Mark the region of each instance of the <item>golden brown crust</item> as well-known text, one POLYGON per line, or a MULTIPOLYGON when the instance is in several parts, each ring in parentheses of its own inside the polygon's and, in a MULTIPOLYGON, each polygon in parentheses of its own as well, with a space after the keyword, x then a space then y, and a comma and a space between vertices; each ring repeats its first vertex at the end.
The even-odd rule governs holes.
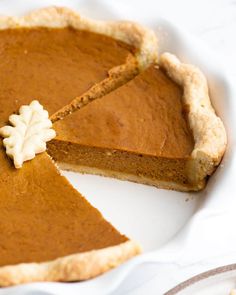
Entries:
POLYGON ((134 256, 140 253, 141 249, 139 245, 133 241, 128 241, 118 245, 106 248, 62 257, 52 261, 40 263, 29 263, 0 267, 0 286, 4 287, 26 283, 40 281, 79 281, 89 279, 101 274, 119 265, 134 256))
POLYGON ((207 80, 200 70, 191 65, 182 63, 173 55, 169 53, 164 53, 160 58, 160 66, 165 69, 168 75, 177 83, 183 87, 184 92, 183 99, 183 103, 188 110, 188 118, 191 129, 193 133, 195 144, 189 161, 187 166, 187 170, 189 181, 200 189, 204 186, 205 178, 213 173, 216 167, 220 162, 226 149, 227 139, 225 128, 220 118, 216 114, 211 104, 208 92, 207 80))
POLYGON ((110 70, 108 78, 94 86, 83 95, 75 98, 72 102, 60 110, 51 117, 52 122, 63 118, 78 109, 79 109, 95 99, 99 98, 131 79, 150 64, 157 60, 157 39, 154 32, 135 23, 126 21, 111 21, 109 22, 94 20, 84 17, 73 11, 67 8, 59 7, 50 7, 38 10, 20 18, 12 17, 0 17, 0 29, 28 27, 48 27, 55 28, 66 27, 68 26, 77 29, 84 30, 106 35, 134 46, 137 50, 133 58, 128 59, 126 63, 110 70), (99 90, 100 85, 104 89, 100 92, 99 90))

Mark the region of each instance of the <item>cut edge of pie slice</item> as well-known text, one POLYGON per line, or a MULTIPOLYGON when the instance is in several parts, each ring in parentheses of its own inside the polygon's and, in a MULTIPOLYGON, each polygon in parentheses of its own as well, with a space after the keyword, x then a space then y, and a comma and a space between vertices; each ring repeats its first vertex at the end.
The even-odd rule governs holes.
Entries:
POLYGON ((29 28, 37 27, 58 28, 71 27, 75 29, 96 33, 110 37, 130 45, 134 46, 136 51, 132 55, 128 57, 125 63, 117 66, 108 70, 108 77, 92 86, 91 88, 80 96, 73 98, 71 98, 72 102, 56 112, 52 115, 51 119, 53 122, 58 120, 80 108, 93 100, 101 97, 125 83, 131 79, 150 64, 157 60, 157 39, 153 31, 133 22, 125 21, 101 21, 83 17, 79 14, 67 8, 57 6, 40 9, 22 17, 0 17, 0 29, 6 29, 29 28))
MULTIPOLYGON (((51 117, 52 122, 63 119, 66 116, 83 107, 95 99, 101 98, 110 92, 126 83, 154 62, 157 61, 158 55, 158 45, 156 36, 153 31, 134 22, 126 21, 109 21, 109 22, 90 19, 82 16, 67 8, 52 7, 46 9, 37 11, 27 17, 27 21, 33 19, 33 23, 38 16, 40 21, 37 25, 41 25, 44 14, 47 14, 54 19, 59 17, 58 22, 56 26, 71 26, 76 29, 85 30, 108 36, 134 46, 136 51, 135 54, 127 59, 126 63, 115 67, 109 70, 107 78, 91 87, 88 91, 75 98, 68 104, 53 114, 51 117)), ((54 22, 43 22, 45 26, 51 25, 54 28, 54 22)), ((29 22, 30 27, 33 24, 29 22)))

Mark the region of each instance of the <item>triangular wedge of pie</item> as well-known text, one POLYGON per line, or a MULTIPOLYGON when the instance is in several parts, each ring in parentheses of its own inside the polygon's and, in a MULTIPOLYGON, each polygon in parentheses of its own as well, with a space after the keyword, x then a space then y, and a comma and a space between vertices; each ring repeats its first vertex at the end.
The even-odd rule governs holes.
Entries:
MULTIPOLYGON (((156 38, 152 32, 138 25, 127 22, 107 23, 86 19, 67 9, 53 7, 36 12, 22 18, 1 17, 0 22, 0 79, 1 83, 0 92, 0 127, 6 125, 11 114, 18 111, 20 106, 30 103, 33 99, 37 99, 51 115, 77 97, 85 103, 101 96, 129 80, 156 59, 156 38)), ((21 169, 15 169, 12 162, 7 156, 1 142, 0 153, 0 287, 35 281, 75 281, 88 279, 100 274, 116 266, 140 252, 140 246, 118 232, 115 228, 104 219, 97 209, 93 208, 69 183, 60 173, 47 153, 40 154, 34 159, 24 164, 21 169)))
POLYGON ((59 137, 49 143, 49 152, 60 165, 64 169, 96 174, 138 182, 164 188, 185 191, 196 191, 204 188, 208 176, 212 174, 219 163, 224 153, 226 145, 226 134, 222 121, 216 115, 209 98, 206 78, 195 66, 181 63, 174 55, 166 53, 161 56, 159 65, 152 65, 131 81, 107 95, 61 121, 54 123, 59 137))
POLYGON ((75 281, 88 279, 98 275, 116 266, 141 252, 139 245, 118 232, 112 225, 105 220, 99 211, 86 201, 84 197, 80 195, 60 173, 51 159, 46 153, 39 155, 33 160, 24 164, 23 169, 15 169, 10 159, 7 158, 1 144, 0 161, 0 184, 1 188, 0 211, 0 286, 6 286, 35 281, 75 281))

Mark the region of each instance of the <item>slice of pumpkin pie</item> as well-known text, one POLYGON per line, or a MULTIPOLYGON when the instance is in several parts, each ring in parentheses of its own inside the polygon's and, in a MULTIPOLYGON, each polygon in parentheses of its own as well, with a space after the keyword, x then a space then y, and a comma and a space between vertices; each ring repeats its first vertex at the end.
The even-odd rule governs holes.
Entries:
POLYGON ((36 281, 75 281, 88 279, 98 275, 120 264, 141 252, 139 245, 118 232, 111 224, 104 219, 100 212, 91 205, 84 197, 80 195, 60 173, 51 159, 46 153, 38 155, 31 161, 24 163, 22 169, 15 169, 11 160, 7 157, 1 143, 0 152, 0 185, 1 189, 0 198, 0 286, 7 286, 36 281))
POLYGON ((73 170, 85 173, 92 173, 107 176, 153 185, 158 187, 183 191, 196 191, 204 188, 207 179, 214 171, 218 165, 224 153, 226 146, 226 133, 221 119, 216 115, 209 98, 207 82, 203 74, 194 66, 182 63, 173 55, 166 53, 160 57, 159 65, 152 65, 137 76, 131 81, 107 95, 61 121, 54 123, 58 134, 57 138, 49 142, 49 152, 63 169, 73 170))

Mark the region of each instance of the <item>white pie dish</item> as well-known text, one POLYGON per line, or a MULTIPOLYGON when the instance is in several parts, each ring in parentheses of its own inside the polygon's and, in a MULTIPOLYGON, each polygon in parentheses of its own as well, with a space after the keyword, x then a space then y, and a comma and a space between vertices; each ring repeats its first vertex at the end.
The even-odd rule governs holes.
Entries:
POLYGON ((220 295, 229 295, 231 290, 236 289, 236 264, 232 264, 213 269, 195 276, 188 280, 180 284, 171 290, 164 295, 200 295, 198 294, 205 295, 209 294, 220 295))
MULTIPOLYGON (((235 171, 235 153, 233 149, 235 145, 235 139, 229 130, 229 144, 227 153, 221 165, 211 179, 207 187, 203 192, 191 194, 160 190, 152 187, 93 176, 65 172, 65 174, 72 183, 93 204, 122 232, 140 242, 144 249, 144 254, 128 262, 122 266, 96 279, 81 283, 66 284, 60 283, 37 283, 0 290, 0 294, 25 293, 42 292, 42 294, 52 293, 59 294, 104 294, 114 290, 117 286, 136 265, 146 261, 160 263, 173 263, 177 260, 185 264, 192 262, 192 249, 190 245, 199 239, 198 233, 194 233, 196 223, 200 224, 209 212, 223 212, 229 209, 230 194, 233 186, 233 171, 235 171), (175 237, 182 227, 184 229, 175 237), (184 256, 185 260, 181 259, 184 250, 184 256), (192 241, 187 241, 190 236, 192 241)), ((160 38, 160 50, 173 52, 184 61, 190 62, 199 66, 208 77, 212 101, 218 113, 222 118, 227 127, 236 126, 234 116, 236 108, 233 99, 233 92, 222 67, 216 57, 197 41, 184 32, 173 26, 166 21, 157 17, 145 23, 155 30, 160 38)), ((210 254, 201 247, 194 260, 204 259, 204 255, 210 254)), ((216 255, 225 249, 216 249, 216 255)), ((115 11, 113 14, 115 18, 125 18, 121 16, 115 16, 115 11)), ((100 19, 105 16, 101 14, 100 19)))

